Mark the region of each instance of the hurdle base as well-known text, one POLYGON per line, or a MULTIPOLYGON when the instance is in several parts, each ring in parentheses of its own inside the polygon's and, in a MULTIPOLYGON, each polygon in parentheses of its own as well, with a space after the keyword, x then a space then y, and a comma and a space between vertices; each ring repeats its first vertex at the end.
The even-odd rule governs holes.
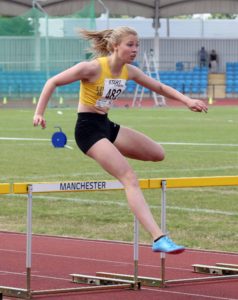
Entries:
MULTIPOLYGON (((141 283, 141 285, 155 287, 163 288, 172 284, 191 283, 196 282, 200 282, 204 281, 209 282, 227 279, 238 279, 238 265, 221 263, 216 263, 216 266, 200 265, 196 264, 191 266, 194 268, 194 272, 199 273, 213 275, 215 276, 197 277, 193 278, 171 279, 164 280, 164 281, 160 278, 146 277, 138 276, 138 279, 141 283)), ((98 276, 102 276, 110 278, 115 278, 129 280, 133 280, 133 275, 122 274, 112 273, 101 272, 97 272, 96 275, 98 276)))
POLYGON ((216 263, 216 265, 212 265, 194 264, 192 265, 194 274, 195 273, 206 274, 211 275, 206 277, 186 278, 182 279, 166 280, 167 285, 168 284, 176 284, 185 283, 200 282, 204 281, 209 282, 221 280, 232 279, 238 279, 238 265, 222 263, 216 263))
POLYGON ((186 283, 201 282, 206 281, 204 282, 209 282, 216 281, 216 282, 220 280, 234 279, 238 279, 238 275, 219 275, 217 276, 213 276, 190 278, 178 279, 166 280, 165 283, 168 284, 177 284, 186 283))
POLYGON ((86 275, 80 274, 70 274, 72 277, 72 282, 83 284, 91 286, 84 286, 73 288, 52 289, 48 290, 33 290, 29 292, 28 290, 24 289, 8 287, 4 286, 0 286, 0 293, 5 296, 23 299, 31 299, 35 295, 49 295, 53 294, 72 293, 88 291, 106 290, 125 289, 131 289, 136 290, 140 289, 141 285, 140 281, 136 282, 131 280, 120 279, 86 275))
MULTIPOLYGON (((194 268, 194 272, 199 273, 217 275, 234 275, 238 274, 238 268, 231 267, 226 265, 225 267, 224 264, 216 264, 215 266, 199 264, 195 264, 191 266, 194 268)), ((234 266, 236 265, 231 265, 234 266)))
POLYGON ((224 263, 216 263, 216 266, 225 267, 235 269, 237 269, 238 272, 238 264, 234 264, 224 263))
POLYGON ((23 299, 29 299, 31 298, 31 294, 26 289, 16 288, 4 286, 0 286, 0 294, 1 292, 3 296, 12 297, 23 299))
MULTIPOLYGON (((156 287, 163 287, 163 283, 161 278, 146 277, 138 276, 138 281, 139 281, 141 285, 145 286, 156 287)), ((96 275, 99 276, 103 276, 107 278, 114 278, 126 280, 133 280, 134 276, 135 275, 121 274, 113 273, 101 272, 97 272, 96 275)))
POLYGON ((133 280, 129 280, 124 278, 119 278, 103 276, 103 277, 98 275, 98 273, 97 272, 96 276, 93 276, 81 274, 69 274, 72 278, 72 282, 75 283, 91 285, 96 286, 104 286, 109 288, 114 286, 117 288, 127 288, 137 290, 135 289, 140 289, 141 285, 140 281, 136 282, 131 278, 133 280))
POLYGON ((112 289, 123 289, 121 288, 130 289, 132 285, 128 284, 118 284, 116 285, 110 285, 92 286, 88 286, 73 288, 58 289, 44 290, 35 290, 31 292, 31 294, 32 296, 37 295, 47 295, 60 294, 73 293, 89 291, 107 290, 112 289))

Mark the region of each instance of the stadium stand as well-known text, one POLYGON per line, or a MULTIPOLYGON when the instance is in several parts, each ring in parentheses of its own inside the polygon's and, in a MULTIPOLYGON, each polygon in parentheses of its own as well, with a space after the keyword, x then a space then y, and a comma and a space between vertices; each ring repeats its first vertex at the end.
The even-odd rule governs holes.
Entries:
MULTIPOLYGON (((21 97, 25 97, 35 95, 39 95, 47 79, 46 73, 39 71, 20 71, 18 72, 12 71, 10 72, 0 72, 0 95, 5 96, 15 96, 20 95, 21 97)), ((57 93, 64 94, 77 94, 79 90, 79 82, 74 82, 74 83, 57 88, 57 93)), ((53 72, 48 75, 52 76, 57 72, 53 72)))
POLYGON ((228 96, 233 94, 237 94, 238 92, 238 62, 227 62, 226 65, 226 92, 228 96))
MULTIPOLYGON (((21 97, 27 97, 27 95, 39 95, 47 79, 45 72, 35 71, 12 71, 10 72, 0 72, 0 94, 3 96, 14 96, 21 95, 21 97)), ((160 81, 178 90, 183 93, 192 94, 205 94, 207 89, 208 81, 208 72, 207 68, 200 68, 196 67, 191 71, 160 71, 159 76, 154 72, 150 75, 155 78, 160 78, 160 81)), ((232 66, 227 68, 227 80, 226 78, 227 91, 232 92, 234 87, 238 85, 238 62, 237 64, 237 68, 232 66)), ((77 94, 79 90, 80 85, 79 81, 74 83, 57 88, 57 92, 61 94, 77 94)), ((134 94, 136 86, 135 82, 130 79, 127 83, 126 94, 134 94)), ((150 93, 149 89, 145 89, 145 93, 150 93)), ((51 72, 50 76, 54 75, 57 72, 51 72)))
MULTIPOLYGON (((201 68, 195 66, 192 71, 159 71, 159 76, 154 72, 151 73, 151 76, 155 78, 160 78, 160 81, 174 88, 183 93, 188 94, 197 94, 202 95, 207 93, 208 81, 208 68, 205 67, 201 68)), ((128 81, 127 86, 126 93, 134 93, 136 85, 133 81, 128 81)), ((150 93, 146 88, 145 93, 150 93)))

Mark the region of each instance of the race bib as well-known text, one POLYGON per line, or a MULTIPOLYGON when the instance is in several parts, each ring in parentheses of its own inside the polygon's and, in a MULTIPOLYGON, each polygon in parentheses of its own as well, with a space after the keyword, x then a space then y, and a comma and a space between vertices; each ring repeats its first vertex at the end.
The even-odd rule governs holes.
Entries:
POLYGON ((110 108, 115 100, 116 100, 125 89, 126 85, 126 80, 124 79, 105 79, 104 82, 104 88, 102 96, 103 97, 98 100, 97 99, 96 106, 99 107, 103 107, 110 108))

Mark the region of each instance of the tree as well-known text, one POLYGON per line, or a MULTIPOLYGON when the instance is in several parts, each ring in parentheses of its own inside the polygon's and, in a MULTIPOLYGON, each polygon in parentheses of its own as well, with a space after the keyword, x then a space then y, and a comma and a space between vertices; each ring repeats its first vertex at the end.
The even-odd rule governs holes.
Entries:
POLYGON ((238 16, 238 15, 234 14, 225 14, 218 13, 214 14, 210 14, 212 15, 208 18, 211 19, 236 19, 238 16))
POLYGON ((34 29, 32 25, 30 23, 28 19, 26 19, 19 17, 14 17, 12 18, 0 18, 0 36, 32 36, 34 33, 34 29))

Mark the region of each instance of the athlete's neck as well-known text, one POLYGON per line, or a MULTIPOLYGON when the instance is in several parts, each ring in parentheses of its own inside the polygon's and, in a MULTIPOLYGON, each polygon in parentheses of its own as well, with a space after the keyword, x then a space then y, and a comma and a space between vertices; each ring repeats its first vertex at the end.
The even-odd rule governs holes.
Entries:
POLYGON ((123 63, 120 59, 117 58, 115 54, 113 54, 108 57, 108 62, 110 70, 112 74, 112 75, 116 76, 121 74, 122 69, 124 65, 124 61, 123 63))

